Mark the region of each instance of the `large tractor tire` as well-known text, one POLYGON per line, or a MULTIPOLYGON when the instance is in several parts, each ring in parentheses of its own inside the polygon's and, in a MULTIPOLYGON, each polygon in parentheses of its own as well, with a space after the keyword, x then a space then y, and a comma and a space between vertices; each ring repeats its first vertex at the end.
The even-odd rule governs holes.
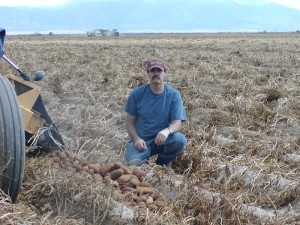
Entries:
POLYGON ((4 77, 0 75, 0 188, 7 194, 11 197, 12 202, 16 201, 18 194, 20 190, 24 175, 25 159, 25 133, 23 125, 23 121, 21 112, 17 96, 14 89, 9 81, 4 77))

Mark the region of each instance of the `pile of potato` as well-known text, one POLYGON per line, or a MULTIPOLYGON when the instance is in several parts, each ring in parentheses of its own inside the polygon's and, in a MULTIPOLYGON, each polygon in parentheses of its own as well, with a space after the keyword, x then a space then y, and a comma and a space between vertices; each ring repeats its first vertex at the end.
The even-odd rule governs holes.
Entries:
MULTIPOLYGON (((102 163, 104 164, 88 162, 84 157, 70 151, 57 151, 52 154, 52 161, 53 159, 52 167, 57 168, 64 168, 67 173, 77 173, 85 170, 89 174, 90 174, 94 182, 102 182, 108 185, 112 185, 114 189, 113 195, 120 200, 129 201, 132 206, 146 207, 154 211, 158 210, 159 208, 167 206, 167 203, 161 193, 152 188, 149 182, 145 180, 146 172, 142 170, 134 169, 132 170, 127 167, 121 162, 102 163)), ((170 203, 167 207, 171 207, 170 203)))

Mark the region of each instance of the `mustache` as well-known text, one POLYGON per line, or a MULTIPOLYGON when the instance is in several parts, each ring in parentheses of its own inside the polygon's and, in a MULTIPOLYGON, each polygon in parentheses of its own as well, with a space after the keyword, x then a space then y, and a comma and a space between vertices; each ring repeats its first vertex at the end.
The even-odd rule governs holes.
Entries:
POLYGON ((160 79, 160 77, 156 75, 157 76, 154 76, 153 75, 152 80, 157 78, 160 79))

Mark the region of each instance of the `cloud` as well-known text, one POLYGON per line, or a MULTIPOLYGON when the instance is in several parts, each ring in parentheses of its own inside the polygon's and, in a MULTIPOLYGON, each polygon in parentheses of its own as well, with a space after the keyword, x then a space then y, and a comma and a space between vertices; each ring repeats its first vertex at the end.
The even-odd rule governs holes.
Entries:
POLYGON ((234 2, 239 4, 252 5, 263 5, 267 3, 266 0, 251 0, 253 1, 245 0, 226 0, 224 1, 229 1, 234 2))
POLYGON ((43 1, 39 0, 26 0, 28 1, 20 0, 8 0, 10 1, 4 0, 0 0, 0 6, 23 6, 36 7, 40 6, 53 7, 69 2, 74 0, 52 0, 48 1, 44 0, 43 1))
POLYGON ((296 9, 300 11, 300 1, 298 0, 265 0, 268 2, 279 4, 287 7, 296 9))

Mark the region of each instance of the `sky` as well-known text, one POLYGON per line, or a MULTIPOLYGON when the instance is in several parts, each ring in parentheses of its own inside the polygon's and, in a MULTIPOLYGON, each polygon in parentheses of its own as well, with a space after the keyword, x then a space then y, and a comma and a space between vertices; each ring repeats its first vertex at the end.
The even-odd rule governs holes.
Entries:
MULTIPOLYGON (((0 6, 26 6, 41 7, 39 6, 54 7, 69 2, 74 2, 77 0, 25 0, 27 1, 21 0, 0 0, 0 6)), ((219 0, 222 1, 232 1, 242 3, 250 3, 257 2, 255 3, 264 2, 271 2, 286 6, 292 8, 299 10, 300 10, 300 0, 250 0, 219 0)), ((115 0, 93 0, 96 1, 117 1, 115 0)), ((157 1, 155 0, 143 0, 146 1, 157 1)), ((200 0, 194 0, 197 1, 202 1, 200 0)))
POLYGON ((0 0, 0 6, 27 6, 38 7, 43 6, 50 7, 54 7, 64 3, 72 1, 77 1, 75 0, 25 0, 27 1, 21 0, 0 0))

